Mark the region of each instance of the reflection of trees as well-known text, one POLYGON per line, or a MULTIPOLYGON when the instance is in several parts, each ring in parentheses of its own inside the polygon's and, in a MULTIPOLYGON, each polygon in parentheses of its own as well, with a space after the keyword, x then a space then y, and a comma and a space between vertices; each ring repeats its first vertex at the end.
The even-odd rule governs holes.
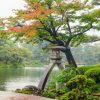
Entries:
POLYGON ((28 75, 31 79, 34 78, 32 79, 37 78, 41 77, 42 73, 43 75, 44 70, 38 69, 33 69, 35 68, 31 69, 27 69, 29 70, 25 69, 24 72, 24 76, 27 77, 28 75))
POLYGON ((40 78, 43 73, 43 70, 39 69, 36 69, 32 68, 34 69, 28 68, 29 69, 21 68, 15 68, 9 67, 11 68, 0 68, 0 90, 6 90, 5 83, 9 80, 14 80, 19 79, 20 82, 20 77, 22 79, 23 77, 23 81, 30 81, 28 80, 27 79, 27 78, 34 82, 34 80, 37 81, 34 79, 39 79, 39 76, 40 78))
POLYGON ((8 79, 12 78, 16 78, 22 75, 24 70, 20 68, 0 68, 0 90, 5 90, 5 83, 8 79), (3 87, 2 88, 2 86, 3 86, 3 87))

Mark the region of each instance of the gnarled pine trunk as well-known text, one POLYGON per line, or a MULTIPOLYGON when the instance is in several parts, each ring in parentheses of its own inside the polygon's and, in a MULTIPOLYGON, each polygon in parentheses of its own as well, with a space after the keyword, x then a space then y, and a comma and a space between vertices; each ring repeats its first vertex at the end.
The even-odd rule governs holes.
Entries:
POLYGON ((77 65, 71 51, 70 48, 66 48, 66 50, 64 52, 66 56, 67 60, 69 64, 75 66, 73 67, 77 67, 77 65))

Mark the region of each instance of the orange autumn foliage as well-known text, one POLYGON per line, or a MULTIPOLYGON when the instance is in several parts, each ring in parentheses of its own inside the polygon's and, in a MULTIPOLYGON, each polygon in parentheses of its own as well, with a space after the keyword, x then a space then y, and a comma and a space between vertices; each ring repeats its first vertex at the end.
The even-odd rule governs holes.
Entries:
POLYGON ((39 3, 35 3, 34 6, 34 10, 28 10, 26 11, 21 15, 24 20, 28 21, 33 20, 32 25, 30 22, 30 25, 23 25, 22 27, 18 26, 14 27, 8 29, 8 31, 17 33, 22 32, 23 32, 25 37, 28 38, 32 38, 30 37, 37 36, 35 35, 39 32, 37 32, 37 28, 41 26, 41 24, 38 19, 44 18, 54 12, 54 10, 52 9, 47 9, 44 7, 39 3))
POLYGON ((26 20, 30 20, 34 19, 43 18, 50 14, 54 12, 54 10, 52 9, 47 9, 40 4, 39 3, 35 3, 34 6, 34 10, 28 11, 27 10, 25 14, 23 14, 23 18, 26 20))
POLYGON ((17 26, 18 27, 13 27, 8 29, 8 31, 15 32, 19 32, 23 29, 21 27, 17 26))
POLYGON ((31 25, 26 25, 21 27, 19 26, 13 27, 8 29, 9 32, 20 33, 18 32, 23 32, 25 36, 25 37, 29 38, 37 35, 37 29, 39 25, 40 27, 40 24, 36 21, 31 25))

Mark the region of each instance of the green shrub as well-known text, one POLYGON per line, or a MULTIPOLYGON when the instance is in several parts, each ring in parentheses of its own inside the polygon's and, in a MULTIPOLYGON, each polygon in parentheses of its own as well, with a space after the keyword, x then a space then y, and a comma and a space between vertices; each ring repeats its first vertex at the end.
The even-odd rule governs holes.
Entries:
POLYGON ((42 94, 42 96, 50 98, 55 98, 56 92, 47 91, 45 90, 42 94))
POLYGON ((29 95, 33 94, 33 91, 29 89, 16 89, 15 92, 18 93, 27 94, 31 94, 29 95))
POLYGON ((89 89, 84 89, 80 91, 79 89, 72 89, 72 90, 64 94, 59 98, 56 99, 59 100, 99 100, 100 98, 95 96, 90 95, 89 93, 89 89), (87 91, 87 92, 86 93, 86 91, 87 91))
POLYGON ((94 93, 100 93, 100 84, 97 84, 93 86, 92 89, 94 93))
POLYGON ((75 68, 68 68, 64 70, 59 72, 59 73, 55 75, 57 76, 53 76, 53 79, 49 82, 47 84, 46 88, 42 94, 42 95, 47 97, 54 98, 54 94, 55 96, 55 98, 58 94, 61 95, 65 93, 69 91, 68 90, 66 86, 66 82, 72 78, 73 77, 77 75, 78 74, 79 74, 77 69, 75 68), (59 85, 58 89, 59 88, 57 91, 57 84, 59 85))
POLYGON ((51 98, 55 98, 56 94, 56 87, 55 80, 51 81, 53 82, 48 82, 46 87, 42 93, 41 95, 45 97, 51 98))
POLYGON ((86 84, 86 76, 82 75, 78 75, 72 78, 67 82, 67 86, 69 89, 78 88, 83 88, 86 84))
POLYGON ((86 81, 86 86, 89 87, 93 87, 96 83, 93 79, 89 78, 87 78, 86 81))
POLYGON ((73 89, 72 91, 68 92, 61 96, 59 100, 78 100, 80 93, 81 92, 77 89, 73 89))
POLYGON ((100 83, 100 68, 94 68, 92 69, 91 69, 85 72, 85 74, 86 76, 91 78, 95 80, 97 82, 95 83, 100 83))
POLYGON ((100 65, 97 65, 93 66, 86 66, 78 67, 78 69, 81 75, 82 74, 83 74, 87 71, 91 69, 98 68, 100 68, 100 65))
POLYGON ((95 82, 93 79, 88 78, 84 75, 76 75, 76 76, 72 78, 67 82, 66 87, 67 88, 69 88, 69 91, 64 94, 60 96, 60 100, 92 100, 96 100, 92 98, 94 97, 91 95, 93 92, 93 88, 91 87, 95 86, 96 83, 95 82))
MULTIPOLYGON (((91 94, 93 93, 93 89, 95 88, 93 88, 96 84, 96 83, 93 79, 89 78, 85 75, 81 75, 78 70, 77 68, 68 68, 62 71, 57 75, 56 76, 55 78, 53 77, 54 78, 53 81, 49 82, 49 85, 48 83, 47 87, 42 95, 46 97, 55 98, 58 100, 88 100, 87 98, 92 98, 91 94)), ((91 100, 93 99, 89 99, 91 100)))
POLYGON ((80 74, 78 70, 76 68, 70 67, 72 68, 67 68, 59 73, 58 74, 55 79, 56 79, 56 81, 61 83, 65 83, 71 79, 73 77, 80 74))
POLYGON ((90 87, 94 87, 92 86, 96 84, 95 81, 89 78, 88 78, 84 75, 78 75, 72 78, 67 82, 66 86, 71 90, 75 88, 81 89, 85 88, 89 88, 90 90, 90 87))

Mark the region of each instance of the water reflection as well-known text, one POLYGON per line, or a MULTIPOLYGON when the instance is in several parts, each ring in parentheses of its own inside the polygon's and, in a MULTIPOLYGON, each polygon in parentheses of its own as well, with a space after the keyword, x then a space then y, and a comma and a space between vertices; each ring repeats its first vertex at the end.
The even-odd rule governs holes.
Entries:
MULTIPOLYGON (((13 91, 19 88, 22 88, 27 85, 32 85, 37 86, 41 77, 43 74, 45 70, 45 68, 33 67, 26 67, 24 68, 0 68, 0 90, 7 91, 13 91)), ((55 74, 55 71, 54 72, 55 74)))
POLYGON ((37 86, 38 83, 40 78, 43 73, 44 70, 35 69, 30 67, 28 68, 0 68, 0 90, 2 90, 9 91, 14 90, 18 88, 21 88, 27 85, 33 85, 37 86))

